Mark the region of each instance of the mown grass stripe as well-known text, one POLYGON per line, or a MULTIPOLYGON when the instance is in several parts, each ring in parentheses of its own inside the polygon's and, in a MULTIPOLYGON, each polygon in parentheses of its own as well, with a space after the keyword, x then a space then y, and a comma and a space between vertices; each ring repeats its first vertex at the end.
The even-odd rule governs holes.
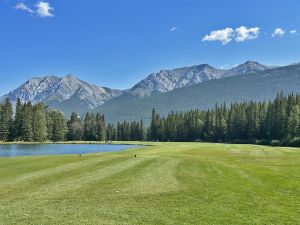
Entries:
POLYGON ((105 167, 96 168, 89 171, 72 176, 68 178, 56 180, 46 185, 43 185, 39 188, 33 192, 27 194, 30 196, 35 197, 53 197, 66 194, 73 191, 83 188, 90 184, 98 181, 135 166, 145 161, 151 159, 148 157, 140 157, 136 158, 124 158, 124 160, 120 162, 114 163, 110 165, 106 165, 105 167))
POLYGON ((31 180, 40 178, 44 176, 49 176, 54 174, 61 173, 74 169, 78 169, 87 166, 89 166, 115 158, 119 157, 121 156, 115 155, 109 155, 111 156, 93 158, 87 159, 82 160, 65 164, 61 165, 53 165, 52 167, 45 169, 35 171, 27 173, 20 175, 17 177, 11 178, 5 181, 1 181, 2 184, 10 184, 12 185, 17 184, 21 182, 26 182, 31 180))

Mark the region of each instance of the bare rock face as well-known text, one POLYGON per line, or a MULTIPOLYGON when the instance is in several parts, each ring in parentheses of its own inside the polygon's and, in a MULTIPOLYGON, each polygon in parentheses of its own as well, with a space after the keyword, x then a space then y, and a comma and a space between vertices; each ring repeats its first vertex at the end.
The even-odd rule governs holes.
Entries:
POLYGON ((92 109, 102 104, 112 98, 120 95, 123 91, 100 87, 96 86, 80 80, 75 77, 71 75, 66 76, 61 78, 55 76, 35 77, 29 80, 16 89, 12 91, 8 94, 1 97, 0 101, 8 97, 14 102, 19 98, 24 102, 27 101, 31 101, 32 103, 43 102, 63 102, 72 99, 77 99, 85 103, 88 109, 92 109))
POLYGON ((257 72, 262 71, 273 68, 273 67, 268 66, 260 64, 260 63, 252 61, 248 61, 242 64, 232 68, 226 71, 225 76, 233 76, 240 75, 244 74, 257 72))
POLYGON ((227 70, 218 69, 211 66, 207 64, 203 64, 195 66, 190 67, 186 67, 170 70, 163 70, 157 73, 153 73, 130 89, 129 93, 135 96, 142 97, 146 96, 150 96, 156 93, 161 93, 170 91, 174 89, 192 85, 200 83, 209 80, 215 79, 219 79, 224 77, 233 76, 254 72, 262 71, 270 68, 270 67, 251 61, 244 62, 245 63, 227 70))

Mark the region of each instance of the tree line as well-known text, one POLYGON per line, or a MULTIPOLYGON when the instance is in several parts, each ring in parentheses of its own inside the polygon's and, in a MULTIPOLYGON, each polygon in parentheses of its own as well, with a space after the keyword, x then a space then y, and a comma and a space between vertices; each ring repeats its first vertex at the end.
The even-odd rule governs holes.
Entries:
POLYGON ((85 117, 81 118, 74 112, 68 121, 62 112, 50 109, 42 103, 33 105, 29 102, 22 103, 18 98, 15 109, 15 113, 13 113, 13 107, 9 99, 0 104, 0 141, 32 141, 36 142, 51 141, 107 141, 111 140, 132 141, 191 141, 221 142, 232 143, 247 143, 281 145, 292 146, 300 146, 300 95, 291 94, 286 97, 283 93, 279 93, 274 100, 266 102, 251 102, 233 103, 227 107, 225 104, 220 105, 208 110, 193 110, 185 112, 172 112, 163 118, 153 109, 150 127, 146 127, 143 120, 130 122, 125 121, 106 125, 104 115, 100 114, 86 113, 85 117))
POLYGON ((130 123, 125 121, 116 125, 112 124, 106 125, 104 115, 100 114, 86 113, 85 117, 81 118, 75 113, 73 113, 68 121, 61 111, 50 109, 42 103, 40 103, 33 105, 30 101, 23 103, 18 98, 14 112, 12 102, 7 98, 3 103, 0 103, 0 141, 5 142, 17 141, 22 142, 40 142, 51 141, 55 142, 64 141, 97 141, 120 140, 124 141, 135 140, 142 141, 146 140, 146 129, 142 120, 139 122, 132 122, 130 123))
POLYGON ((63 113, 59 111, 55 110, 51 110, 46 106, 42 103, 40 103, 33 105, 29 102, 21 103, 20 99, 18 99, 15 108, 15 112, 13 116, 13 108, 12 104, 8 98, 0 105, 0 141, 6 142, 11 141, 39 142, 43 142, 48 140, 55 141, 55 142, 64 140, 67 132, 67 127, 65 117, 63 113))
POLYGON ((273 101, 263 102, 252 102, 232 103, 228 108, 225 104, 218 106, 217 104, 213 109, 201 111, 202 110, 193 110, 186 112, 173 112, 165 117, 161 117, 153 108, 151 124, 149 131, 149 140, 168 141, 197 141, 216 142, 239 143, 269 144, 274 145, 300 146, 300 95, 291 94, 287 96, 280 92, 273 101))

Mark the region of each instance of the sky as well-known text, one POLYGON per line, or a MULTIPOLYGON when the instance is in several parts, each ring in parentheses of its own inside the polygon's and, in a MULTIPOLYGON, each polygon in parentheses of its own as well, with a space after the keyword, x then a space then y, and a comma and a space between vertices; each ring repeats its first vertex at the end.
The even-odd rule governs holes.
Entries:
POLYGON ((152 72, 184 66, 189 66, 206 63, 219 68, 228 68, 248 60, 252 60, 271 65, 284 65, 300 61, 300 0, 287 0, 283 1, 275 0, 229 0, 225 1, 209 0, 90 0, 86 1, 78 0, 0 0, 0 95, 4 94, 17 87, 31 77, 50 75, 62 76, 72 74, 81 79, 100 86, 122 89, 129 88, 152 72))

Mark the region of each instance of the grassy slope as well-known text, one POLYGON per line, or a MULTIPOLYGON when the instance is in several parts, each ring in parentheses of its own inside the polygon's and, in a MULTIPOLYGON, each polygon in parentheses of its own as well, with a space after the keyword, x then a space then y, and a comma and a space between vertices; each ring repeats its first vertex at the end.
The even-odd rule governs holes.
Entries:
POLYGON ((245 145, 231 145, 228 152, 228 145, 216 144, 186 143, 157 143, 150 147, 116 153, 110 153, 79 156, 75 155, 63 156, 0 158, 0 224, 46 224, 157 224, 300 224, 299 214, 300 190, 300 149, 279 148, 245 145))

